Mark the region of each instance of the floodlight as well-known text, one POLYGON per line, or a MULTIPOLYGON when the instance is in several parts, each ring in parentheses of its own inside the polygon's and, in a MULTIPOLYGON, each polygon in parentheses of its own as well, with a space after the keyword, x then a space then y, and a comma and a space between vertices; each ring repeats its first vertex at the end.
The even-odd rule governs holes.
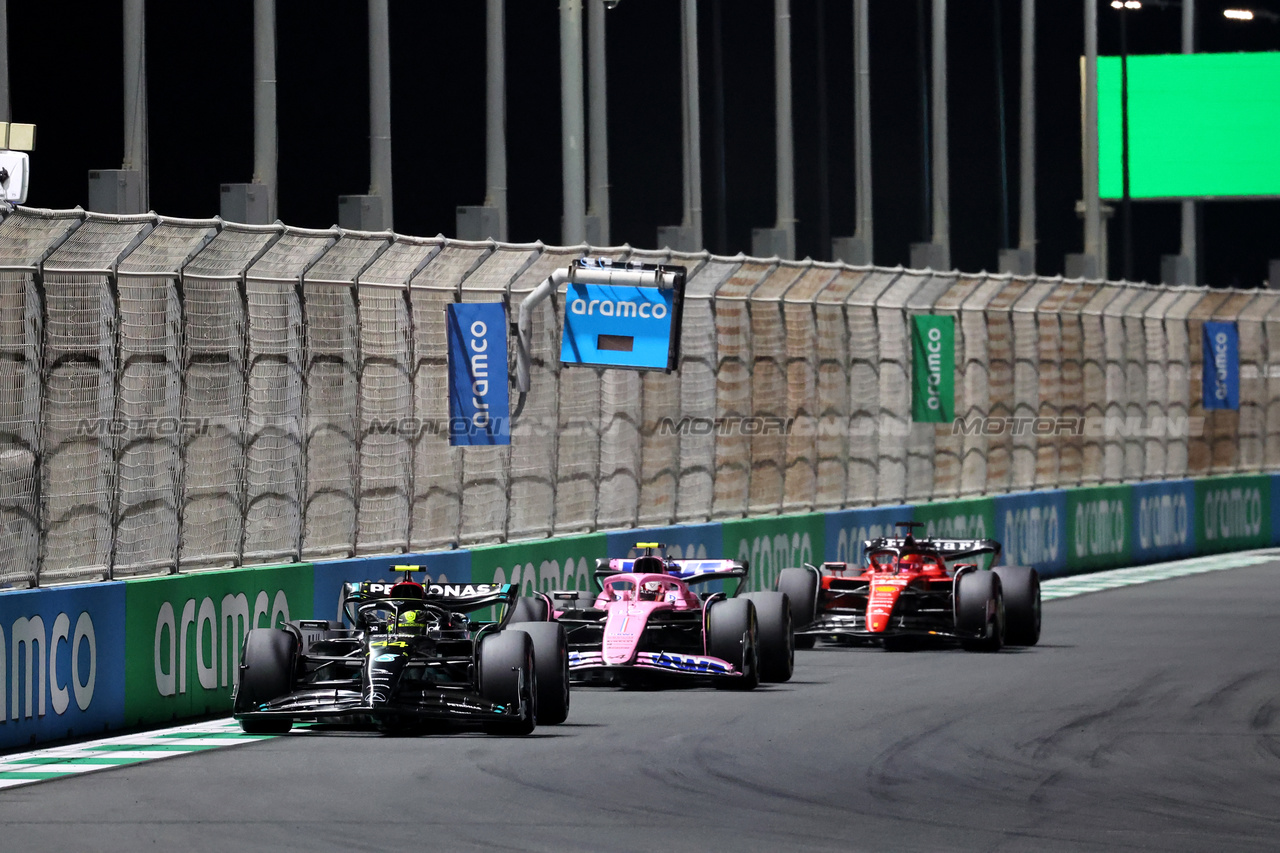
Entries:
POLYGON ((4 150, 0 152, 0 200, 15 204, 25 204, 27 196, 29 175, 29 162, 28 155, 24 152, 4 150))

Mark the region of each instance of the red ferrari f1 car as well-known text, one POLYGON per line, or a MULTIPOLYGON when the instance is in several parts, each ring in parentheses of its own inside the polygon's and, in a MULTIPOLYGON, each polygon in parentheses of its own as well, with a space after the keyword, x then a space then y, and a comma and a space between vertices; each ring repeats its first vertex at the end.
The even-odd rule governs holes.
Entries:
POLYGON ((1038 643, 1041 624, 1041 601, 1039 575, 1032 567, 990 566, 998 559, 1002 545, 994 540, 915 539, 911 532, 919 522, 898 523, 906 534, 896 538, 879 538, 865 542, 866 566, 830 561, 820 567, 787 568, 781 571, 775 588, 789 597, 798 648, 812 648, 817 639, 882 644, 887 651, 908 650, 931 640, 956 641, 968 651, 997 651, 1005 645, 1028 646, 1038 643), (986 569, 975 561, 989 556, 986 569))

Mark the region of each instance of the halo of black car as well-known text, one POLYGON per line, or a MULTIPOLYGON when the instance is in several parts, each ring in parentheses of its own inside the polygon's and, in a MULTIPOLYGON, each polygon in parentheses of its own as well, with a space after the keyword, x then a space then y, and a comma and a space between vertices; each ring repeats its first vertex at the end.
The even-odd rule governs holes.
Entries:
POLYGON ((880 643, 888 651, 906 651, 932 641, 952 641, 971 651, 998 651, 1004 646, 1033 646, 1039 641, 1041 624, 1040 578, 1034 567, 994 566, 1002 550, 999 541, 988 539, 913 538, 912 531, 920 523, 902 522, 906 535, 875 538, 864 543, 865 567, 841 562, 825 562, 822 567, 787 568, 780 572, 775 589, 788 595, 798 648, 812 648, 817 639, 862 643, 880 643), (977 561, 987 557, 986 569, 977 561))
POLYGON ((373 727, 389 732, 413 732, 443 724, 478 728, 494 734, 526 735, 539 724, 561 724, 569 711, 568 648, 562 627, 557 624, 509 626, 518 590, 514 584, 415 583, 411 576, 418 566, 396 566, 405 576, 398 582, 367 581, 343 584, 338 620, 297 620, 276 628, 249 630, 243 642, 232 714, 248 733, 284 733, 297 721, 373 727), (497 621, 476 619, 477 612, 498 607, 497 621))

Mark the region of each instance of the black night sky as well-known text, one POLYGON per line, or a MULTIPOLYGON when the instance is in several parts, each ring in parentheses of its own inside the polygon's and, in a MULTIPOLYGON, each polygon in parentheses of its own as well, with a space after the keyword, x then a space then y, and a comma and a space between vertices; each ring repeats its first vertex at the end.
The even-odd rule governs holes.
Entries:
MULTIPOLYGON (((220 183, 249 181, 252 171, 252 1, 147 2, 152 209, 165 215, 204 218, 218 214, 220 183)), ((455 206, 482 203, 484 192, 484 0, 391 0, 392 104, 396 231, 416 235, 453 234, 455 206)), ((9 2, 12 119, 39 124, 29 205, 60 209, 86 203, 88 170, 119 167, 122 156, 122 5, 120 0, 9 2)), ((337 197, 368 189, 367 14, 364 0, 277 0, 280 218, 291 226, 326 227, 337 221, 337 197)), ((700 20, 705 230, 709 249, 722 253, 750 252, 750 228, 774 224, 773 0, 701 0, 700 20), (723 22, 725 200, 718 199, 711 63, 713 3, 720 2, 723 22), (715 224, 723 207, 727 231, 721 243, 715 224)), ((652 247, 656 228, 681 219, 679 7, 677 0, 625 0, 607 17, 612 242, 652 247)), ((948 16, 952 262, 962 271, 994 270, 1002 233, 996 30, 1000 21, 1006 112, 1009 235, 1017 241, 1020 1, 951 0, 948 16)), ((921 96, 917 30, 929 0, 872 0, 870 14, 876 263, 907 263, 909 243, 928 238, 921 160, 921 96)), ((792 0, 798 254, 828 259, 820 213, 819 39, 825 48, 831 234, 853 232, 852 3, 847 0, 792 0)), ((560 187, 558 3, 554 0, 507 0, 510 239, 559 243, 560 187)), ((1078 0, 1038 1, 1038 273, 1059 274, 1065 253, 1082 250, 1082 226, 1073 208, 1081 187, 1078 62, 1083 50, 1083 4, 1078 0)), ((1203 204, 1204 278, 1213 285, 1256 286, 1266 275, 1266 259, 1280 256, 1280 201, 1203 204)), ((1179 251, 1179 210, 1175 202, 1134 204, 1135 278, 1158 282, 1160 255, 1179 251)), ((1200 51, 1280 50, 1280 24, 1226 22, 1224 0, 1197 0, 1200 51)), ((1131 53, 1179 52, 1181 11, 1174 2, 1149 3, 1129 20, 1131 53)), ((1118 53, 1118 13, 1099 2, 1100 52, 1118 53)), ((1111 276, 1119 277, 1119 221, 1111 224, 1111 276)), ((1280 7, 1280 0, 1251 1, 1253 8, 1280 7)))

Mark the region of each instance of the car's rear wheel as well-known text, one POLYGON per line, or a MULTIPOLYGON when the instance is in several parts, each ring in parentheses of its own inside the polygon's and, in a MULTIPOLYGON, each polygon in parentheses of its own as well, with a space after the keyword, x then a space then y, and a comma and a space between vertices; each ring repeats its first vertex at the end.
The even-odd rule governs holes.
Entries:
POLYGON ((714 685, 719 689, 732 689, 751 690, 758 686, 760 677, 757 652, 757 630, 755 609, 751 601, 741 598, 713 602, 708 615, 708 654, 733 664, 743 675, 739 677, 715 679, 714 685))
POLYGON ((529 622, 508 630, 523 632, 530 637, 533 645, 537 687, 537 725, 556 725, 564 722, 568 715, 570 703, 570 680, 568 647, 564 626, 557 622, 529 622))
POLYGON ((956 598, 957 629, 972 636, 961 641, 962 647, 969 651, 996 652, 1003 647, 1005 635, 1005 617, 999 577, 990 571, 969 571, 960 576, 955 594, 956 598))
POLYGON ((523 716, 515 719, 504 717, 484 724, 485 730, 493 734, 528 735, 535 729, 537 716, 537 697, 533 642, 530 636, 522 631, 502 631, 483 637, 477 656, 479 692, 486 700, 506 706, 525 709, 523 716))
POLYGON ((1041 592, 1039 574, 1033 567, 1001 566, 992 570, 1000 579, 1005 611, 1007 644, 1017 646, 1032 646, 1038 643, 1041 630, 1041 592))
MULTIPOLYGON (((233 709, 236 715, 254 711, 262 704, 289 694, 292 690, 297 644, 295 636, 287 630, 257 628, 249 631, 245 636, 233 709)), ((291 730, 292 722, 289 718, 247 718, 239 720, 242 730, 251 734, 282 734, 291 730)))
POLYGON ((779 592, 757 592, 744 594, 738 598, 751 601, 755 609, 757 621, 760 680, 767 682, 786 682, 791 678, 794 670, 794 658, 795 640, 792 622, 792 615, 787 596, 779 592))
POLYGON ((797 629, 802 629, 812 623, 816 615, 818 588, 818 576, 810 570, 801 568, 785 568, 780 571, 775 587, 775 591, 788 595, 793 626, 797 629))

